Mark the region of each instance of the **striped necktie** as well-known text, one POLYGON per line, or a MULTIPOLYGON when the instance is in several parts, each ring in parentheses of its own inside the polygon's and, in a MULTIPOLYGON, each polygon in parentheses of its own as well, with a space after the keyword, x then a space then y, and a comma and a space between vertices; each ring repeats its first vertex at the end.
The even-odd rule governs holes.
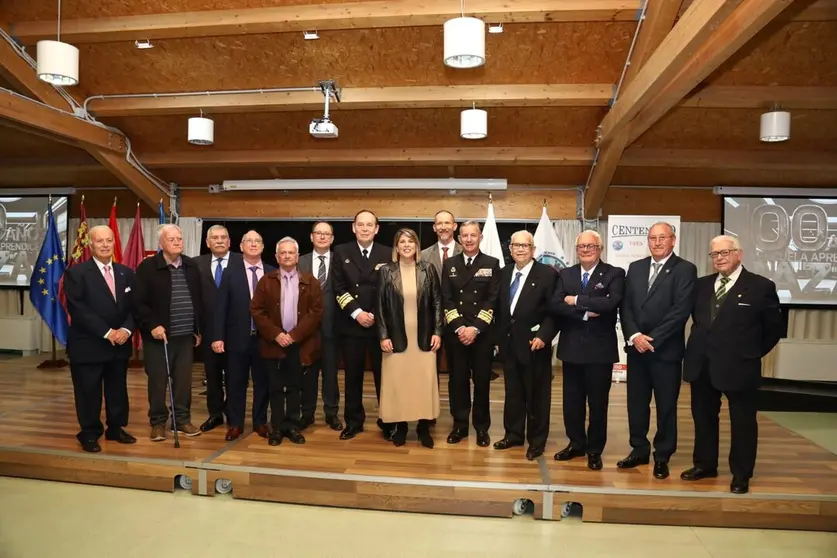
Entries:
POLYGON ((663 265, 657 262, 652 262, 653 272, 650 278, 648 285, 648 290, 649 292, 658 276, 660 269, 663 265))
POLYGON ((731 280, 729 277, 720 277, 720 284, 719 288, 715 291, 714 298, 714 303, 712 307, 711 318, 713 321, 725 298, 728 293, 726 286, 731 280))
POLYGON ((326 280, 326 270, 325 255, 319 255, 318 257, 320 261, 317 278, 322 289, 324 287, 326 280))

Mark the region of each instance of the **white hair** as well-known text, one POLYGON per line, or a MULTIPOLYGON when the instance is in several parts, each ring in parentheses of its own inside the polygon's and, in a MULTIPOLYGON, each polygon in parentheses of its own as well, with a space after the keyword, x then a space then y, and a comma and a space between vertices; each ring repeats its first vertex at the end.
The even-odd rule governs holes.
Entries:
POLYGON ((731 243, 733 249, 737 250, 741 250, 741 245, 739 240, 737 237, 729 235, 718 235, 711 240, 710 245, 710 250, 712 249, 711 246, 717 242, 726 241, 731 243))
POLYGON ((97 225, 93 227, 88 231, 88 235, 92 238, 95 232, 102 230, 105 230, 109 232, 110 232, 113 236, 114 232, 108 225, 97 225))
POLYGON ((526 230, 518 230, 512 234, 510 238, 510 242, 514 242, 514 238, 519 235, 525 235, 528 240, 530 244, 534 244, 534 239, 533 234, 526 230))
POLYGON ((651 230, 655 227, 660 226, 664 226, 668 228, 671 234, 671 235, 676 236, 676 232, 674 228, 670 223, 663 221, 659 221, 654 223, 649 228, 649 235, 651 230))
POLYGON ((581 232, 577 237, 575 243, 577 245, 581 237, 586 234, 592 235, 596 240, 598 246, 602 248, 603 244, 601 236, 597 231, 588 229, 581 232))
POLYGON ((206 239, 209 240, 213 232, 218 231, 222 231, 226 233, 229 238, 229 233, 227 228, 226 227, 222 225, 216 224, 217 225, 212 225, 207 231, 206 235, 206 239))
POLYGON ((177 230, 182 236, 182 231, 178 225, 172 224, 162 224, 158 226, 157 231, 158 243, 162 243, 163 236, 168 229, 173 228, 177 230))
POLYGON ((298 243, 294 238, 287 236, 279 240, 276 245, 276 254, 277 252, 278 254, 280 245, 286 243, 293 243, 295 246, 298 253, 299 251, 299 247, 298 243))

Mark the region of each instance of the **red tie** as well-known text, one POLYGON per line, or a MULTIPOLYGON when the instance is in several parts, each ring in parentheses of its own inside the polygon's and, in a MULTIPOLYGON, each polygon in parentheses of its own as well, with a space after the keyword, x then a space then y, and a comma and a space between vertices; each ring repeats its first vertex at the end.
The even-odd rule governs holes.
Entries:
POLYGON ((443 253, 442 261, 444 262, 444 261, 448 259, 448 247, 442 247, 443 253))

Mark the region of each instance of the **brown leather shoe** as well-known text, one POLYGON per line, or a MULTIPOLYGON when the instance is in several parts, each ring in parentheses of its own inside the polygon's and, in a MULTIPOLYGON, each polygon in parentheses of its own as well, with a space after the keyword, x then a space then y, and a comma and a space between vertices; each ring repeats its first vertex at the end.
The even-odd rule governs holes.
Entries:
POLYGON ((264 438, 268 438, 269 434, 269 430, 267 425, 265 424, 261 424, 254 428, 254 432, 260 437, 264 438))
POLYGON ((230 427, 227 431, 225 438, 226 441, 232 441, 237 439, 241 436, 242 432, 242 428, 238 427, 230 427))
POLYGON ((150 437, 151 441, 165 441, 166 437, 165 425, 155 425, 151 427, 150 437))
POLYGON ((178 432, 188 437, 200 436, 201 431, 190 422, 182 425, 178 423, 177 428, 178 432))

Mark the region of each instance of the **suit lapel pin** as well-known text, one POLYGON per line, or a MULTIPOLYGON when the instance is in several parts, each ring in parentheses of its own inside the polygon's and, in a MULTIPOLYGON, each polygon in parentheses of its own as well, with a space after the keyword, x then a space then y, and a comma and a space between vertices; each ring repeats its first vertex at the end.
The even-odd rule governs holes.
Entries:
POLYGON ((349 264, 350 262, 351 261, 347 258, 346 258, 344 263, 349 264))
POLYGON ((669 273, 670 271, 671 270, 666 270, 666 273, 669 273))
POLYGON ((742 294, 738 294, 738 298, 741 298, 742 296, 742 294))

